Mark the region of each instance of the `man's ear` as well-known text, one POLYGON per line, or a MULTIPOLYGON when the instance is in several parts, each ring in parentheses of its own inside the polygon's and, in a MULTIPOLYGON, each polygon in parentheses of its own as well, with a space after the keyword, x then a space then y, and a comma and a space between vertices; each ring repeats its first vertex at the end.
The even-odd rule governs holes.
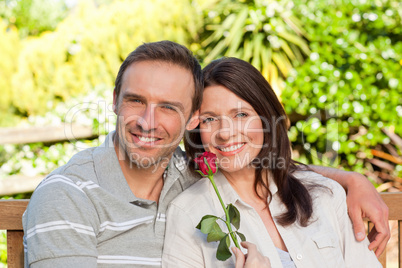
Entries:
POLYGON ((114 113, 117 115, 117 100, 118 102, 116 94, 116 90, 114 88, 113 95, 113 104, 112 108, 114 113))
POLYGON ((189 120, 186 126, 186 130, 190 131, 191 130, 195 129, 198 125, 199 123, 199 110, 197 110, 197 111, 193 113, 193 114, 189 120))

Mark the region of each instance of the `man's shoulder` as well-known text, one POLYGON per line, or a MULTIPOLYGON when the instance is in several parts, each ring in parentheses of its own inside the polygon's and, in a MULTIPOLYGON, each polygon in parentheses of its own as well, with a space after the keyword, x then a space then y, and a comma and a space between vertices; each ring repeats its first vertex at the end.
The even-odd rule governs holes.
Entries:
POLYGON ((94 180, 96 177, 94 166, 93 152, 98 147, 92 147, 94 148, 89 148, 79 152, 72 156, 72 157, 65 165, 61 166, 50 173, 47 177, 58 176, 64 176, 69 178, 74 181, 85 181, 89 179, 94 180))
POLYGON ((175 167, 180 174, 179 179, 182 186, 184 190, 191 186, 192 185, 199 180, 199 177, 191 172, 188 167, 188 159, 184 151, 178 146, 175 151, 172 158, 173 158, 172 161, 175 166, 175 167))

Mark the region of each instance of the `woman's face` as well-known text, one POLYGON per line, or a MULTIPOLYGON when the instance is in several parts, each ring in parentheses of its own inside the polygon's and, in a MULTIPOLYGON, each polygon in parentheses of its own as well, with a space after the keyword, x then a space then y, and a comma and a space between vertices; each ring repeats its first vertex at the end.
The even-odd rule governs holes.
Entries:
POLYGON ((205 150, 217 154, 219 168, 227 172, 235 172, 249 166, 250 162, 258 155, 263 145, 264 139, 264 135, 262 122, 259 116, 250 104, 237 96, 225 87, 218 85, 206 87, 203 94, 203 101, 200 110, 200 129, 201 139, 205 150))

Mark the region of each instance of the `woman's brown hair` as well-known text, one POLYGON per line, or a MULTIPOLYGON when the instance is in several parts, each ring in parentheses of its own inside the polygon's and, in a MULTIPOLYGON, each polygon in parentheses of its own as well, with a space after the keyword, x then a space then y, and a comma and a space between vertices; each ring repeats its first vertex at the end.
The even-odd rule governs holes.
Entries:
MULTIPOLYGON (((300 169, 291 158, 291 145, 287 133, 287 116, 282 106, 270 85, 257 69, 250 64, 242 60, 235 58, 222 58, 212 62, 203 69, 204 88, 215 85, 224 86, 240 98, 246 101, 253 107, 260 117, 262 121, 264 130, 264 145, 259 154, 253 162, 255 169, 255 182, 254 189, 258 195, 257 186, 259 185, 265 188, 268 193, 268 197, 272 196, 267 184, 267 178, 263 178, 263 174, 270 173, 278 189, 278 194, 288 210, 276 218, 279 224, 285 226, 294 223, 296 220, 301 226, 306 226, 313 212, 312 203, 312 199, 306 186, 297 179, 293 174, 293 172, 300 169), (270 172, 262 172, 267 168, 270 172), (282 163, 279 165, 271 163, 282 163), (269 154, 270 159, 266 159, 269 154), (276 158, 277 162, 271 158, 276 158)), ((195 158, 204 151, 201 140, 199 128, 185 134, 184 142, 186 151, 190 161, 189 168, 194 171, 195 167, 193 160, 195 158)), ((259 195, 261 199, 266 198, 259 195)))

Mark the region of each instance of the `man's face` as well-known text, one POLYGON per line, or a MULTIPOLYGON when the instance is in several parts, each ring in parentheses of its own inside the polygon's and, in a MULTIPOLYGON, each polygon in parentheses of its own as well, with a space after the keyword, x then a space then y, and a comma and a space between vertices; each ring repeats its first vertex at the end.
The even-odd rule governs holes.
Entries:
POLYGON ((115 112, 118 116, 116 129, 119 146, 124 150, 130 162, 141 168, 148 168, 161 162, 167 163, 180 141, 186 128, 191 129, 197 126, 198 120, 192 120, 188 123, 192 106, 192 97, 195 91, 193 77, 191 72, 177 65, 154 61, 144 61, 134 63, 128 67, 123 76, 123 81, 119 96, 114 98, 115 112))

